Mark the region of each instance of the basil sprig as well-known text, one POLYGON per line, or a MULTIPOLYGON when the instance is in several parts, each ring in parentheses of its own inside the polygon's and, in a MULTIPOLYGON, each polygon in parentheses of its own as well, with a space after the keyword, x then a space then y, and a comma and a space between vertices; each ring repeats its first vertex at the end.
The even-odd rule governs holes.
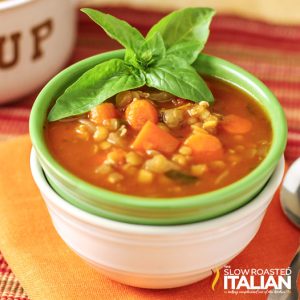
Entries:
POLYGON ((116 40, 126 49, 124 59, 112 59, 99 64, 87 71, 64 92, 58 99, 48 115, 48 120, 53 121, 87 112, 93 107, 122 91, 138 88, 145 85, 158 89, 195 102, 205 101, 213 102, 213 95, 203 80, 192 65, 205 44, 209 34, 209 26, 215 11, 209 8, 188 8, 176 11, 166 16, 153 26, 145 37, 135 28, 127 23, 112 16, 93 9, 86 8, 81 10, 85 13, 96 23, 112 38, 116 40))

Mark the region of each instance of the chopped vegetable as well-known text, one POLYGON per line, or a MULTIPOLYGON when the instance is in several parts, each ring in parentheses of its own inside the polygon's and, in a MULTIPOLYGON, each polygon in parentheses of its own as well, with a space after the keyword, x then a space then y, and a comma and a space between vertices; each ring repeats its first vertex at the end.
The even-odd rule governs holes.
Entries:
POLYGON ((86 125, 82 124, 78 125, 80 126, 77 126, 76 130, 75 130, 79 138, 83 139, 84 140, 89 140, 90 135, 90 131, 88 127, 86 125))
POLYGON ((109 133, 107 128, 102 126, 98 126, 97 125, 96 130, 93 135, 94 140, 98 142, 100 141, 104 141, 108 136, 109 133))
POLYGON ((186 146, 182 146, 181 148, 180 146, 179 153, 186 156, 188 155, 191 155, 192 151, 192 149, 186 146))
POLYGON ((82 124, 91 132, 95 132, 96 130, 96 125, 94 123, 87 119, 86 119, 81 118, 77 121, 82 124))
POLYGON ((192 150, 192 156, 195 162, 199 163, 222 159, 224 153, 222 145, 219 139, 216 137, 212 135, 203 133, 192 134, 185 142, 185 145, 189 146, 192 150))
POLYGON ((137 136, 132 145, 132 148, 138 150, 143 150, 145 151, 149 149, 154 150, 160 151, 160 152, 168 154, 172 154, 178 147, 180 143, 178 140, 169 133, 165 131, 152 122, 148 120, 147 122, 140 131, 137 136))
POLYGON ((136 130, 140 130, 144 125, 147 121, 152 121, 150 122, 157 123, 158 121, 158 114, 156 109, 151 102, 150 102, 146 100, 138 100, 131 102, 128 106, 126 110, 125 115, 126 120, 132 128, 136 130))
POLYGON ((110 147, 111 149, 111 145, 112 146, 109 142, 105 141, 103 142, 99 145, 99 148, 102 150, 108 150, 110 147))
POLYGON ((167 159, 166 157, 160 154, 158 154, 153 157, 145 162, 145 169, 152 172, 157 173, 164 173, 170 170, 175 169, 177 168, 176 164, 175 164, 167 159))
POLYGON ((112 119, 107 119, 103 120, 103 124, 107 129, 111 131, 115 131, 119 128, 121 124, 120 120, 119 120, 115 118, 110 118, 112 119))
POLYGON ((174 97, 172 94, 165 92, 151 92, 153 93, 149 93, 149 99, 154 101, 161 102, 166 102, 170 101, 175 98, 174 97))
POLYGON ((172 161, 176 163, 181 166, 185 166, 186 165, 188 161, 187 157, 181 154, 174 154, 172 157, 172 161))
POLYGON ((164 123, 170 128, 174 128, 178 127, 183 120, 184 118, 184 114, 183 110, 178 109, 174 108, 175 109, 171 109, 163 110, 161 111, 163 118, 164 123))
POLYGON ((125 163, 125 159, 126 153, 124 150, 120 149, 114 149, 114 150, 107 154, 107 157, 105 161, 105 164, 112 165, 120 165, 125 163))
POLYGON ((111 173, 108 177, 108 181, 112 184, 118 183, 119 182, 123 180, 124 178, 125 177, 121 174, 117 172, 115 172, 111 173))
POLYGON ((132 93, 131 91, 124 91, 118 94, 117 93, 116 100, 116 106, 121 108, 126 106, 133 100, 132 93))
POLYGON ((248 119, 232 114, 225 116, 221 124, 223 129, 227 132, 231 134, 245 134, 249 132, 252 128, 252 123, 248 119))
POLYGON ((95 173, 101 175, 105 175, 109 173, 113 170, 111 166, 109 165, 103 164, 101 165, 95 169, 95 173))
POLYGON ((138 181, 141 183, 146 183, 144 184, 150 183, 152 182, 154 177, 153 173, 152 173, 149 171, 142 169, 141 169, 138 174, 138 181))
POLYGON ((208 168, 206 164, 199 164, 191 166, 191 173, 196 176, 202 176, 206 171, 207 173, 208 168))
POLYGON ((143 162, 143 158, 141 156, 136 153, 132 151, 128 153, 127 152, 126 159, 127 164, 134 166, 138 166, 142 164, 143 162))
POLYGON ((167 171, 165 174, 167 177, 175 181, 186 184, 193 183, 199 179, 195 176, 190 175, 177 170, 169 170, 171 171, 167 171))
POLYGON ((91 109, 89 116, 89 119, 95 123, 99 125, 102 125, 104 120, 108 120, 110 119, 117 118, 117 112, 113 104, 111 103, 104 103, 99 105, 98 105, 91 109))

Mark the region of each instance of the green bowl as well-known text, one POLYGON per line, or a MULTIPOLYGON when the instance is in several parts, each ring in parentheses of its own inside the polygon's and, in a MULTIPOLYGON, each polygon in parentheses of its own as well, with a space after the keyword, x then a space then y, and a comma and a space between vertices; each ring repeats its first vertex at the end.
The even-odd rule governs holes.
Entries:
POLYGON ((247 203, 261 190, 272 174, 285 148, 287 136, 287 128, 285 116, 279 103, 275 97, 265 85, 255 77, 239 67, 219 58, 200 54, 194 65, 200 74, 212 76, 228 82, 249 94, 264 107, 271 121, 273 132, 273 141, 269 152, 260 165, 249 174, 238 181, 215 191, 199 195, 171 199, 167 198, 146 198, 120 194, 97 187, 84 181, 68 171, 56 161, 49 151, 46 144, 43 131, 50 105, 63 92, 65 88, 77 79, 83 72, 97 64, 112 58, 124 58, 124 50, 119 50, 94 56, 79 62, 62 71, 47 84, 37 98, 33 107, 30 118, 30 134, 33 145, 46 176, 54 190, 67 201, 77 207, 87 212, 107 218, 123 222, 142 224, 163 225, 190 223, 204 220, 223 215, 247 203))

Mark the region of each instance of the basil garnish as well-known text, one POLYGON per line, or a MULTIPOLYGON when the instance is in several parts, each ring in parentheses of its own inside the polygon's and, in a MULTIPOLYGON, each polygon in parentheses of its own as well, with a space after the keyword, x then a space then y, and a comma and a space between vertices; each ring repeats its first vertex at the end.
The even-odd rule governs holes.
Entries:
POLYGON ((209 26, 215 11, 209 8, 188 8, 173 12, 162 19, 150 29, 145 38, 138 30, 127 23, 112 16, 93 9, 86 8, 82 10, 112 38, 116 40, 126 49, 124 60, 118 59, 112 59, 97 65, 86 72, 66 90, 58 99, 48 115, 48 120, 53 121, 87 112, 93 107, 122 91, 133 89, 146 85, 172 94, 176 96, 196 102, 204 101, 213 102, 213 95, 203 80, 191 64, 193 63, 204 46, 209 34, 209 26))

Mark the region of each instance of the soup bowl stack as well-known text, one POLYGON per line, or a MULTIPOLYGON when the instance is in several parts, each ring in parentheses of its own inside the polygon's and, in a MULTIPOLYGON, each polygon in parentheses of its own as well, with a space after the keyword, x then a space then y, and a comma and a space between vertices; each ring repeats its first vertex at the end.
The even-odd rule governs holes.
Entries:
POLYGON ((203 54, 199 56, 194 65, 201 75, 211 76, 230 83, 249 94, 264 108, 271 122, 273 133, 272 143, 267 155, 257 168, 238 181, 223 188, 204 194, 172 199, 140 197, 120 194, 94 186, 80 179, 62 167, 51 154, 47 147, 44 136, 44 126, 53 101, 73 82, 84 72, 95 65, 112 58, 122 58, 125 52, 121 50, 94 56, 69 67, 51 80, 40 93, 33 107, 30 120, 30 133, 34 149, 31 158, 31 166, 34 179, 46 203, 54 225, 58 233, 70 248, 87 262, 113 279, 126 284, 146 288, 170 288, 190 284, 210 275, 212 270, 222 267, 242 251, 253 238, 258 230, 266 210, 283 177, 284 163, 282 156, 286 142, 286 121, 281 107, 272 93, 257 79, 242 69, 226 61, 203 54))

